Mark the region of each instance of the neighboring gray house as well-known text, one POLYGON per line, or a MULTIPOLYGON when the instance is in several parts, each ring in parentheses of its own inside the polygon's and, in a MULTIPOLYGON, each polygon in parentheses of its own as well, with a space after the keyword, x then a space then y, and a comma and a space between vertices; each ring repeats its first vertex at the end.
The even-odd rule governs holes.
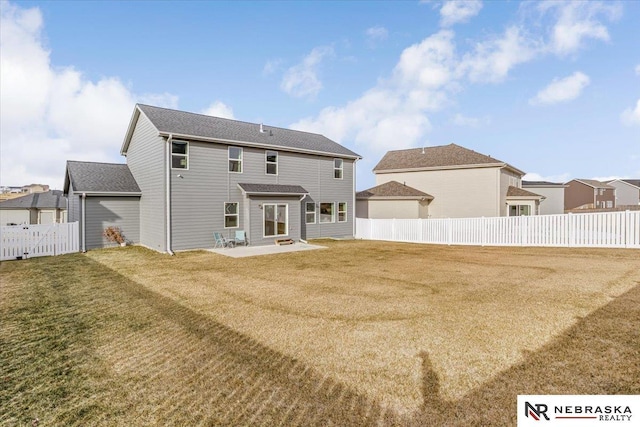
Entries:
POLYGON ((545 197, 540 203, 539 208, 539 215, 564 214, 564 190, 566 186, 562 183, 557 183, 545 181, 522 181, 522 188, 545 197))
MULTIPOLYGON (((136 105, 121 150, 128 164, 120 166, 130 173, 140 191, 130 191, 125 197, 138 195, 138 214, 130 213, 129 220, 139 225, 139 234, 135 239, 127 234, 129 240, 161 252, 214 247, 213 232, 221 232, 225 237, 233 238, 238 230, 244 230, 251 245, 273 244, 276 239, 304 239, 328 237, 352 237, 354 233, 355 195, 355 164, 360 156, 322 135, 285 129, 144 105, 136 105)), ((86 209, 86 224, 91 220, 109 224, 99 213, 92 214, 86 209)), ((112 196, 106 188, 99 194, 103 201, 112 196)), ((108 216, 114 210, 101 212, 108 216)), ((83 192, 74 187, 74 193, 83 192)))
POLYGON ((632 206, 636 206, 640 205, 640 179, 615 179, 617 180, 606 181, 605 183, 615 188, 616 205, 617 207, 632 206))
POLYGON ((121 228, 126 241, 137 244, 140 240, 140 229, 139 210, 141 191, 126 164, 119 164, 73 161, 67 161, 64 185, 64 193, 68 195, 68 222, 74 222, 78 221, 80 225, 80 246, 83 251, 91 249, 117 245, 103 238, 103 230, 111 225, 121 228))
POLYGON ((64 196, 62 191, 56 190, 34 193, 0 202, 0 226, 28 224, 48 224, 66 222, 67 204, 67 200, 64 196))

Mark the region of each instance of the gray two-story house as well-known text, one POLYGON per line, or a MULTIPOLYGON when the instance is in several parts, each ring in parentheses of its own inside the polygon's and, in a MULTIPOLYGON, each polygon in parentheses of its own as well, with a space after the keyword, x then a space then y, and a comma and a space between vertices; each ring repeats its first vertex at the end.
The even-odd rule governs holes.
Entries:
MULTIPOLYGON (((355 165, 360 156, 322 135, 138 104, 135 108, 121 150, 126 159, 126 167, 135 181, 130 193, 114 192, 122 201, 138 203, 137 214, 126 214, 138 217, 137 228, 131 223, 123 232, 137 237, 131 241, 162 252, 210 247, 214 245, 213 232, 219 232, 231 239, 237 230, 244 230, 250 245, 273 244, 275 240, 285 238, 294 240, 330 237, 350 237, 354 235, 355 193, 355 165)), ((65 190, 70 198, 82 196, 73 187, 68 166, 65 190)), ((101 222, 102 228, 125 221, 116 211, 104 215, 118 220, 101 222)), ((106 190, 98 195, 107 205, 110 197, 106 190)), ((86 248, 106 246, 106 242, 102 241, 86 248)), ((82 213, 78 212, 72 216, 82 222, 82 213)), ((78 200, 73 206, 83 206, 78 200)), ((94 215, 87 210, 84 215, 94 215)))

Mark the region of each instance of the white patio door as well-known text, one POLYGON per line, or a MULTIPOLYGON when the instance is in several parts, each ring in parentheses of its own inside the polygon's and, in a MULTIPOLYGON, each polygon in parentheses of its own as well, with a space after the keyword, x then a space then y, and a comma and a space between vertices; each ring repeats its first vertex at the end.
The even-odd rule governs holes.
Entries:
POLYGON ((284 236, 288 235, 288 204, 263 204, 264 228, 264 237, 284 236))

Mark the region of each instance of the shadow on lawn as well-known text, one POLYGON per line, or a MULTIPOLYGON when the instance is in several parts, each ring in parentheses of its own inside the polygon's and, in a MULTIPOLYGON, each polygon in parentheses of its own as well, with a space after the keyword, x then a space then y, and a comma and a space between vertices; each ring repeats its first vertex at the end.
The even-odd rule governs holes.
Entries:
POLYGON ((420 410, 413 415, 410 424, 419 425, 516 425, 517 394, 640 394, 640 283, 630 290, 588 316, 579 320, 574 326, 536 352, 527 352, 525 361, 506 370, 479 388, 472 391, 459 400, 450 402, 438 398, 439 379, 432 368, 426 352, 421 353, 423 373, 423 404, 420 410))
MULTIPOLYGON (((181 305, 173 299, 158 294, 99 263, 83 257, 76 262, 99 276, 108 277, 108 286, 101 285, 94 291, 107 295, 116 307, 121 306, 142 335, 158 333, 158 324, 167 327, 166 336, 162 330, 157 338, 157 348, 140 355, 136 363, 149 368, 142 377, 129 379, 130 384, 151 395, 160 396, 147 419, 160 419, 167 425, 321 425, 326 426, 516 425, 516 395, 521 394, 632 394, 640 392, 640 286, 634 288, 588 316, 538 351, 526 355, 524 362, 505 371, 459 400, 451 402, 439 398, 439 380, 426 352, 422 352, 423 404, 415 413, 400 414, 303 363, 273 350, 208 317, 181 305), (182 370, 184 377, 172 384, 157 380, 160 369, 182 370), (189 349, 181 336, 188 335, 189 349)), ((105 320, 102 327, 113 328, 116 323, 109 323, 114 315, 106 305, 95 309, 105 320)), ((129 414, 135 415, 135 403, 130 402, 114 417, 126 420, 129 414)), ((127 386, 119 385, 123 389, 103 391, 125 396, 127 386)), ((102 420, 109 420, 109 414, 103 414, 102 420)), ((113 352, 117 354, 119 348, 114 344, 113 352)))

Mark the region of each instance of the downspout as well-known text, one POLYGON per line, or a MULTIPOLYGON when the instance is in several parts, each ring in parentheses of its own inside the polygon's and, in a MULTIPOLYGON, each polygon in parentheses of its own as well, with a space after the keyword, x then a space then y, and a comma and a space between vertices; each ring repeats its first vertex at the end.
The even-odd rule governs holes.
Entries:
MULTIPOLYGON (((300 204, 308 195, 309 194, 305 194, 300 197, 299 202, 300 204)), ((307 243, 309 242, 301 238, 299 238, 299 241, 305 244, 309 244, 307 243)), ((306 209, 304 211, 306 214, 306 209)))
POLYGON ((82 221, 82 252, 85 253, 86 251, 86 197, 86 193, 82 193, 81 195, 82 203, 82 217, 81 215, 82 221))
POLYGON ((353 236, 355 239, 356 235, 356 181, 356 164, 358 160, 357 157, 354 161, 353 166, 353 183, 352 210, 352 222, 353 236))
POLYGON ((169 134, 167 141, 166 169, 166 216, 165 214, 166 222, 166 247, 168 255, 175 255, 171 248, 171 180, 171 147, 173 136, 173 134, 169 134))

